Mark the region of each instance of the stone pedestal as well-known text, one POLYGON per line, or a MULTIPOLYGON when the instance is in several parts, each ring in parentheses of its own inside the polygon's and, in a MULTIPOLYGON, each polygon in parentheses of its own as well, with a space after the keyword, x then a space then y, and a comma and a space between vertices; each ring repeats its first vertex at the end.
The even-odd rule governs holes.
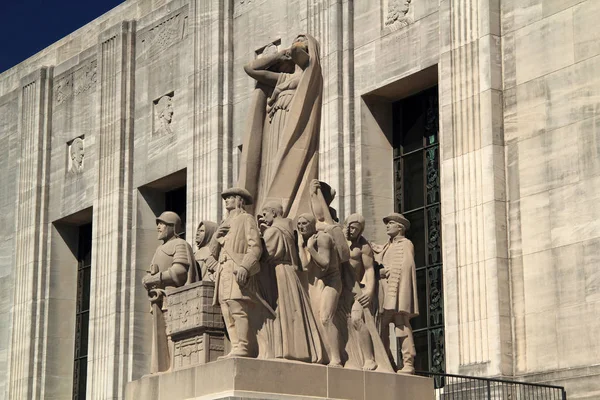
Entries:
POLYGON ((125 400, 174 400, 193 399, 197 400, 220 399, 236 400, 247 399, 308 399, 397 400, 434 400, 433 379, 416 376, 328 367, 321 365, 272 360, 261 360, 245 358, 231 358, 176 371, 146 376, 138 380, 127 384, 125 400))
POLYGON ((214 290, 214 282, 198 282, 193 284, 167 290, 167 303, 166 330, 173 343, 173 349, 172 370, 178 370, 183 368, 207 363, 213 361, 224 354, 225 342, 225 329, 220 308, 212 305, 214 290))

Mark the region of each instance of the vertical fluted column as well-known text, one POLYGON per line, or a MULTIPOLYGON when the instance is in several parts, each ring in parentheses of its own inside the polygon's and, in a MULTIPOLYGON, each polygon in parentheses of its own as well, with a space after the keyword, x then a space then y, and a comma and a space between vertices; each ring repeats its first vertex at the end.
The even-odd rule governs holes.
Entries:
POLYGON ((129 301, 129 288, 132 284, 128 267, 130 258, 131 242, 132 110, 134 23, 123 22, 100 34, 98 49, 99 80, 100 84, 98 103, 99 118, 97 176, 96 194, 94 203, 90 324, 87 395, 89 399, 112 399, 121 398, 131 366, 127 354, 129 339, 129 326, 127 308, 129 301))
POLYGON ((320 54, 324 81, 319 160, 319 179, 328 182, 337 192, 337 198, 333 201, 341 219, 355 209, 355 172, 354 141, 355 134, 354 123, 354 24, 354 6, 352 0, 321 0, 307 2, 308 16, 308 30, 320 43, 320 54))
POLYGON ((19 131, 21 144, 19 161, 18 198, 16 214, 16 232, 14 270, 15 275, 12 334, 9 356, 9 379, 8 398, 13 399, 39 398, 42 382, 44 320, 45 310, 43 301, 45 293, 47 266, 45 255, 47 239, 47 203, 48 153, 50 133, 50 83, 51 69, 43 68, 25 77, 21 82, 19 131))
POLYGON ((448 372, 489 375, 510 375, 511 339, 509 271, 507 244, 506 217, 505 162, 503 132, 502 69, 500 39, 500 9, 497 1, 445 0, 440 3, 441 56, 439 69, 440 85, 443 235, 446 325, 446 364, 448 372))
POLYGON ((193 149, 191 174, 188 174, 189 197, 194 199, 190 221, 199 221, 203 219, 220 220, 222 213, 222 203, 220 194, 224 188, 232 185, 232 70, 233 66, 232 23, 232 1, 211 0, 192 2, 194 38, 194 47, 193 106, 193 149))

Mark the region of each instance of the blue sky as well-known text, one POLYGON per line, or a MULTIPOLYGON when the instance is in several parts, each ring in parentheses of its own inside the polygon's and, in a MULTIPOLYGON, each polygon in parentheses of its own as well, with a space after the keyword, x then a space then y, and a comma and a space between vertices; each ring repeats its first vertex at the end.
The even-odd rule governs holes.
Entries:
POLYGON ((1 73, 17 64, 113 8, 125 0, 4 0, 0 0, 0 73, 1 73))

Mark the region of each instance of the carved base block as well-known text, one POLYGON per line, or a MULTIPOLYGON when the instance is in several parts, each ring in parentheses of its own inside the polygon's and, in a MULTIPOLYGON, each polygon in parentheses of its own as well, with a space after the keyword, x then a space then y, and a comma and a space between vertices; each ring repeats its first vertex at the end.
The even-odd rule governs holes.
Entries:
POLYGON ((172 362, 173 370, 204 364, 213 361, 224 354, 225 348, 225 329, 221 313, 220 307, 212 305, 214 286, 214 282, 199 282, 167 291, 167 300, 166 331, 173 343, 173 357, 172 362))
POLYGON ((200 335, 196 335, 174 342, 173 369, 176 370, 192 366, 198 365, 217 360, 220 356, 224 355, 224 343, 225 339, 223 334, 218 334, 214 332, 206 333, 200 335))
POLYGON ((138 380, 127 384, 125 400, 173 400, 194 399, 198 400, 221 399, 289 399, 309 399, 406 400, 434 400, 433 379, 416 376, 328 367, 321 365, 273 360, 261 360, 245 358, 231 358, 176 371, 146 376, 138 380))

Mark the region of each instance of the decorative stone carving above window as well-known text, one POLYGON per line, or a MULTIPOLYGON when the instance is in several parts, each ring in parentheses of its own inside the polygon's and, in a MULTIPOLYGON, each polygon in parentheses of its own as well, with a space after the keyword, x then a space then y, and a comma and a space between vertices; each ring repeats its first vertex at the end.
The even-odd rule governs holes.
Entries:
POLYGON ((146 53, 150 56, 156 55, 161 53, 177 43, 185 37, 187 27, 188 15, 188 7, 186 6, 160 19, 149 27, 142 30, 139 34, 140 41, 142 46, 142 53, 146 53))
POLYGON ((404 27, 412 23, 413 21, 413 6, 411 3, 419 0, 384 0, 384 6, 386 2, 388 7, 385 7, 386 13, 384 16, 384 29, 391 31, 395 31, 404 27))
POLYGON ((54 97, 56 105, 58 106, 72 98, 88 91, 94 87, 97 81, 97 60, 93 58, 93 60, 85 62, 80 66, 74 70, 59 77, 55 80, 54 89, 54 97))

